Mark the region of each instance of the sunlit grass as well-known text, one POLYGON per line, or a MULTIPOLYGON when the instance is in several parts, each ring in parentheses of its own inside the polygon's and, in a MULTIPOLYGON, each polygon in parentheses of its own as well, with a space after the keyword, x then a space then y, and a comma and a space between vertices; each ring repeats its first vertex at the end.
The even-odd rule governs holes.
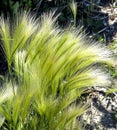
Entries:
POLYGON ((38 19, 28 13, 25 13, 18 16, 14 22, 11 26, 10 20, 6 20, 1 16, 0 29, 1 39, 2 39, 4 51, 7 60, 10 76, 10 82, 6 81, 4 85, 5 90, 2 90, 0 95, 0 112, 4 120, 2 128, 7 125, 8 129, 17 130, 63 130, 68 129, 72 130, 76 128, 79 129, 76 117, 81 115, 87 109, 87 105, 80 106, 77 104, 75 104, 76 99, 81 96, 86 89, 91 86, 96 85, 103 85, 108 86, 110 83, 110 79, 109 75, 104 72, 99 68, 95 68, 94 65, 101 62, 109 64, 113 63, 112 62, 112 52, 105 47, 86 39, 79 31, 73 30, 61 30, 56 24, 56 18, 53 18, 53 13, 44 14, 38 19))

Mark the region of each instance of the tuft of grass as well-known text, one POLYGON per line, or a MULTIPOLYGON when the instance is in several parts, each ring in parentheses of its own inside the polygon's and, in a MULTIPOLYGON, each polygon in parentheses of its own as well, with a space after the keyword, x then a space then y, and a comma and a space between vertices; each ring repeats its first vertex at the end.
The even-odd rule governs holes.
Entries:
POLYGON ((77 12, 77 3, 73 2, 75 1, 73 0, 71 4, 70 2, 70 8, 73 14, 74 22, 74 26, 76 26, 76 22, 77 12))
POLYGON ((88 105, 80 105, 75 103, 76 99, 81 96, 86 89, 91 86, 96 85, 103 85, 108 86, 110 83, 110 79, 109 75, 104 72, 99 68, 98 69, 94 67, 96 63, 105 63, 109 64, 112 63, 112 52, 105 47, 92 41, 88 40, 85 36, 80 33, 79 29, 73 30, 63 30, 59 28, 56 24, 56 18, 53 17, 54 13, 43 14, 39 19, 37 19, 29 13, 24 13, 19 15, 14 21, 12 25, 8 19, 7 20, 2 17, 0 19, 0 33, 3 44, 4 52, 7 60, 9 71, 11 77, 6 81, 0 94, 0 113, 4 119, 1 120, 1 129, 18 130, 68 130, 79 129, 79 127, 76 118, 82 114, 86 109, 88 105))

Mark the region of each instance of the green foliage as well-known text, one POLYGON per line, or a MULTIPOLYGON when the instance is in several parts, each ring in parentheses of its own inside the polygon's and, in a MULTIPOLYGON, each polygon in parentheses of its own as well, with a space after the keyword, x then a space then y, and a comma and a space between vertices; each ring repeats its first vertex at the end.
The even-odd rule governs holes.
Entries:
POLYGON ((27 10, 31 9, 31 8, 35 2, 35 0, 19 0, 21 1, 17 0, 16 1, 12 0, 1 0, 0 9, 0 11, 6 15, 9 15, 13 17, 17 15, 19 11, 20 10, 25 8, 27 10))
POLYGON ((102 46, 87 39, 81 34, 81 30, 78 31, 74 30, 63 30, 59 29, 55 23, 57 18, 53 18, 53 14, 43 14, 39 19, 35 19, 35 16, 31 16, 28 12, 18 15, 11 26, 9 19, 5 20, 2 16, 0 22, 0 32, 4 50, 3 50, 7 60, 10 76, 4 85, 4 89, 1 91, 0 98, 1 129, 16 130, 69 130, 80 129, 77 122, 76 117, 80 116, 84 112, 88 105, 80 105, 75 102, 78 97, 80 97, 87 88, 94 85, 110 85, 109 77, 106 73, 99 69, 94 68, 96 63, 112 63, 112 52, 105 47, 102 46))
POLYGON ((116 60, 117 56, 117 52, 116 48, 117 50, 116 45, 116 41, 114 41, 110 43, 109 47, 113 52, 114 53, 113 56, 115 61, 114 65, 115 64, 114 66, 108 66, 108 69, 113 78, 117 78, 117 67, 116 67, 117 65, 116 60))

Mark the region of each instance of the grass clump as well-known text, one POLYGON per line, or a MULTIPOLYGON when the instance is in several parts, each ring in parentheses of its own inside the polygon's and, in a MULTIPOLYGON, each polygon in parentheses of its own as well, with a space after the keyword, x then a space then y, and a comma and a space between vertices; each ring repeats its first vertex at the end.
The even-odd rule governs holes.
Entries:
POLYGON ((77 122, 76 117, 80 116, 88 106, 84 105, 79 106, 79 105, 74 103, 78 97, 79 97, 85 92, 88 87, 95 85, 109 85, 110 81, 109 76, 104 72, 94 67, 96 63, 112 63, 111 55, 112 57, 112 52, 105 47, 102 46, 87 39, 81 34, 81 30, 71 30, 67 29, 62 31, 56 24, 56 19, 58 18, 53 18, 54 14, 52 13, 44 14, 38 19, 37 19, 29 13, 25 13, 21 14, 15 19, 13 23, 10 22, 10 19, 5 19, 1 16, 0 23, 0 32, 3 45, 3 50, 7 60, 9 70, 10 78, 8 78, 4 84, 3 89, 0 95, 0 100, 1 128, 11 130, 65 130, 65 129, 69 130, 80 129, 77 122))

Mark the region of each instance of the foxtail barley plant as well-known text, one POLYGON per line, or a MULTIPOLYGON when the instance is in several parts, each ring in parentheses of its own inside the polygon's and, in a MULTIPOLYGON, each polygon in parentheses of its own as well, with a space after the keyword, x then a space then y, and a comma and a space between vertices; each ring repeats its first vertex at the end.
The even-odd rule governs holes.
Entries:
POLYGON ((96 85, 102 85, 107 86, 110 84, 110 80, 109 75, 104 72, 99 68, 94 67, 96 63, 102 63, 111 64, 112 60, 111 58, 112 54, 107 48, 89 40, 84 36, 80 33, 79 29, 74 30, 70 29, 63 30, 58 27, 56 23, 57 18, 53 18, 54 13, 43 14, 38 20, 34 16, 29 13, 23 12, 25 13, 19 14, 15 20, 11 23, 10 17, 6 19, 2 17, 0 19, 0 33, 3 51, 7 60, 9 71, 10 78, 6 78, 3 88, 0 93, 0 121, 1 129, 16 130, 69 130, 80 129, 77 122, 76 117, 80 116, 84 111, 87 107, 86 105, 80 106, 75 104, 76 99, 84 93, 88 87, 96 85))

